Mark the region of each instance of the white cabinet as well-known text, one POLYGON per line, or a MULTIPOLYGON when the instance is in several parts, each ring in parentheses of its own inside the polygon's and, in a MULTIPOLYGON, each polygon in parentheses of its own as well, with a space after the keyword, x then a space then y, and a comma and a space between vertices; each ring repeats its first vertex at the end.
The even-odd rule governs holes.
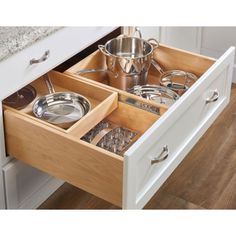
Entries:
MULTIPOLYGON (((201 49, 201 53, 215 58, 219 58, 222 53, 231 45, 236 47, 236 27, 202 27, 202 38, 201 49)), ((236 70, 235 61, 234 64, 234 70, 232 82, 236 83, 236 70)))
MULTIPOLYGON (((154 105, 152 101, 148 101, 102 83, 100 78, 75 75, 77 70, 92 66, 104 64, 98 51, 95 52, 63 73, 51 71, 50 76, 57 88, 78 92, 89 97, 93 103, 93 110, 67 130, 62 129, 35 118, 28 110, 18 111, 9 107, 4 110, 4 123, 6 143, 6 149, 9 155, 34 167, 25 171, 24 165, 11 163, 4 168, 4 174, 7 185, 6 189, 7 203, 15 207, 26 207, 24 200, 35 191, 35 184, 39 190, 43 184, 44 187, 49 179, 48 175, 42 176, 40 170, 70 183, 95 195, 126 209, 141 208, 145 205, 170 175, 229 102, 235 49, 231 47, 217 60, 164 45, 157 48, 153 55, 166 70, 175 68, 190 71, 200 77, 181 98, 169 109, 161 104, 154 105), (120 125, 124 125, 133 130, 137 130, 140 135, 139 139, 122 155, 115 154, 82 140, 83 135, 105 118, 120 125), (148 105, 154 106, 159 110, 157 115, 142 109, 148 105), (27 189, 27 179, 32 174, 39 177, 31 180, 27 189), (141 107, 130 105, 131 100, 140 103, 141 107), (25 190, 21 192, 16 189, 25 190)), ((31 73, 34 77, 28 76, 24 77, 24 84, 31 82, 40 75, 48 71, 58 61, 50 61, 49 66, 45 66, 36 73, 33 69, 31 73)), ((69 47, 71 51, 66 53, 71 55, 79 48, 73 49, 77 44, 73 41, 66 41, 72 43, 69 47)), ((148 79, 159 78, 160 74, 152 69, 148 79)), ((71 28, 71 34, 78 37, 76 28, 71 28)), ((38 87, 43 80, 39 79, 32 84, 38 87)), ((55 47, 52 37, 48 43, 55 47)), ((198 44, 194 40, 193 46, 198 49, 198 44)), ((53 40, 61 40, 61 34, 53 40)), ((64 56, 61 49, 61 56, 57 54, 60 59, 64 56)), ((70 40, 68 34, 66 40, 70 40)))
POLYGON ((5 199, 5 192, 3 184, 3 179, 2 170, 0 173, 0 209, 4 209, 6 208, 5 199))
POLYGON ((6 204, 8 209, 32 209, 36 208, 46 199, 59 187, 60 187, 63 181, 54 178, 44 173, 17 160, 14 160, 9 163, 3 167, 4 178, 5 182, 6 198, 6 204))
POLYGON ((202 35, 201 31, 202 31, 201 27, 160 27, 160 42, 161 42, 168 45, 186 50, 198 53, 200 53, 201 45, 201 35, 202 35))

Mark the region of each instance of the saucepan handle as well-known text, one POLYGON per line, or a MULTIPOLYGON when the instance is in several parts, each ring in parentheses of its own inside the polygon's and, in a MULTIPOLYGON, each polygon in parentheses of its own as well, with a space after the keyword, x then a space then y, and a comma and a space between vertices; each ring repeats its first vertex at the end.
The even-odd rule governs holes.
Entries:
POLYGON ((126 34, 122 34, 118 36, 117 37, 117 38, 128 37, 135 37, 136 34, 138 34, 138 37, 142 39, 142 34, 140 29, 138 28, 140 27, 135 27, 135 30, 131 36, 125 35, 126 34))
POLYGON ((106 56, 111 56, 106 52, 105 47, 104 45, 98 45, 99 50, 106 56))
POLYGON ((147 40, 153 47, 153 50, 157 49, 159 46, 159 41, 154 38, 151 38, 147 40))
POLYGON ((138 37, 142 39, 142 34, 140 29, 138 28, 140 27, 135 27, 135 31, 134 31, 133 35, 134 37, 137 32, 138 36, 138 37))

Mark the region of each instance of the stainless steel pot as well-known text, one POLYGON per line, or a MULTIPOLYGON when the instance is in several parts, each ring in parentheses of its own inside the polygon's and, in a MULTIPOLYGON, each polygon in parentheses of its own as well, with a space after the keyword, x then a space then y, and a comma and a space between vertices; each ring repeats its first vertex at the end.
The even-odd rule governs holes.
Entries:
POLYGON ((108 85, 124 90, 128 90, 136 85, 143 85, 147 83, 147 79, 148 71, 150 67, 152 60, 153 54, 153 50, 159 46, 159 43, 154 39, 145 40, 137 37, 120 36, 110 40, 104 45, 100 45, 98 46, 101 52, 105 55, 106 59, 107 70, 113 74, 112 77, 109 72, 109 76, 110 80, 108 85))
POLYGON ((44 77, 46 83, 50 94, 41 97, 37 99, 33 106, 33 112, 36 117, 63 128, 67 128, 71 126, 75 122, 80 119, 90 111, 91 105, 88 99, 81 95, 76 93, 70 92, 55 92, 55 91, 47 74, 44 77))

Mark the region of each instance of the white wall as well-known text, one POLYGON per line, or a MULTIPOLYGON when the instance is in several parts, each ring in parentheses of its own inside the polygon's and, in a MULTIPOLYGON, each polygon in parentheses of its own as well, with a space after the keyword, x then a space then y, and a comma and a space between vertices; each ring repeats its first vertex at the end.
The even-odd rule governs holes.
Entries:
POLYGON ((161 42, 171 46, 179 48, 198 53, 200 52, 201 44, 201 28, 199 27, 161 27, 160 34, 160 40, 161 42))
POLYGON ((147 40, 147 39, 152 38, 154 38, 158 40, 160 37, 160 27, 154 26, 150 27, 152 26, 143 26, 139 27, 142 33, 142 37, 147 40))

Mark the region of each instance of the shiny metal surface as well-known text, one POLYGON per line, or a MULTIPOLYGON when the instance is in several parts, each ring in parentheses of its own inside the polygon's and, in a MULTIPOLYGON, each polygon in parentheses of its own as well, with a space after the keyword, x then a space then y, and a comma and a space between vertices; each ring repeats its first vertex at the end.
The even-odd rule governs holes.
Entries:
POLYGON ((169 154, 169 150, 167 145, 166 144, 163 148, 162 152, 158 155, 158 157, 153 158, 151 161, 151 165, 164 161, 166 158, 167 160, 167 158, 169 154))
POLYGON ((138 133, 134 131, 124 127, 121 127, 109 121, 102 121, 81 138, 83 140, 92 144, 119 155, 123 155, 124 152, 136 141, 138 137, 138 133))
POLYGON ((119 99, 119 101, 130 105, 146 111, 157 115, 160 115, 160 108, 158 106, 154 106, 137 100, 133 98, 127 97, 129 98, 120 96, 119 99))
POLYGON ((33 112, 35 116, 48 122, 53 124, 58 125, 64 128, 71 125, 74 122, 82 118, 86 114, 87 114, 90 109, 90 104, 88 100, 84 97, 75 93, 57 92, 58 93, 49 94, 38 99, 35 103, 33 107, 33 112))
POLYGON ((74 73, 78 75, 89 73, 97 73, 101 72, 99 73, 105 73, 103 72, 108 73, 109 73, 116 78, 118 77, 118 75, 113 73, 110 71, 106 69, 81 69, 83 70, 78 70, 74 73))
POLYGON ((142 86, 139 85, 135 86, 131 89, 128 91, 131 93, 144 98, 148 100, 151 100, 161 104, 163 104, 169 107, 179 98, 179 95, 173 91, 165 87, 156 85, 144 85, 142 86))
POLYGON ((164 71, 158 63, 154 60, 152 60, 152 65, 160 72, 161 76, 160 81, 160 85, 168 88, 174 91, 178 94, 181 95, 185 93, 188 90, 192 83, 193 83, 197 80, 197 76, 192 73, 181 70, 172 70, 164 71))
POLYGON ((128 37, 124 36, 122 37, 118 37, 110 40, 104 45, 100 45, 98 46, 100 50, 106 57, 106 61, 107 69, 113 73, 113 74, 118 75, 118 78, 110 77, 109 85, 123 90, 127 90, 131 88, 136 85, 143 85, 147 83, 147 79, 148 71, 150 67, 153 54, 154 47, 158 47, 158 44, 155 46, 147 41, 137 37, 128 37))
POLYGON ((30 60, 30 65, 40 63, 48 59, 50 54, 50 50, 49 50, 45 51, 45 52, 42 56, 41 58, 37 59, 34 58, 30 60))
POLYGON ((33 106, 33 112, 36 117, 41 119, 52 124, 54 124, 63 128, 67 128, 75 122, 80 119, 86 114, 90 111, 91 107, 89 100, 85 97, 79 94, 71 92, 53 92, 55 91, 51 82, 47 74, 44 77, 44 78, 50 94, 41 97, 37 99, 33 106))

